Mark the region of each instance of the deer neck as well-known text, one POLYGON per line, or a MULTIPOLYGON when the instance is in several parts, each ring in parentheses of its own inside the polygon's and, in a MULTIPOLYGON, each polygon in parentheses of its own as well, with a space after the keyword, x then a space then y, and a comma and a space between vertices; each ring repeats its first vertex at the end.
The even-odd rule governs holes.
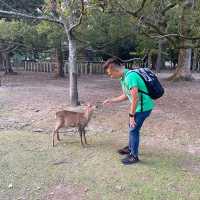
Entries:
POLYGON ((86 111, 84 114, 84 115, 88 122, 90 120, 92 113, 93 112, 86 111))

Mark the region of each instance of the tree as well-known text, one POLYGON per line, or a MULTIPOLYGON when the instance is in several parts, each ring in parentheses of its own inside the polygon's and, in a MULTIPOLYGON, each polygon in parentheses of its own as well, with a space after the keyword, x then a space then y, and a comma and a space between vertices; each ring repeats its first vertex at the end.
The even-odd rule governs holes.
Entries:
POLYGON ((132 26, 128 16, 115 16, 105 12, 105 13, 96 7, 89 10, 85 19, 78 29, 76 31, 75 37, 83 43, 83 48, 88 48, 95 53, 105 59, 114 55, 119 57, 123 59, 128 59, 132 55, 128 54, 132 51, 135 51, 136 45, 136 39, 135 32, 132 26))
MULTIPOLYGON (((109 2, 111 4, 110 8, 110 12, 127 15, 129 15, 138 20, 141 30, 143 34, 155 39, 159 39, 161 41, 164 39, 168 41, 168 44, 172 46, 173 48, 180 49, 179 58, 179 66, 174 75, 172 79, 175 80, 180 78, 189 80, 190 75, 190 71, 189 73, 190 66, 189 64, 191 59, 190 54, 191 56, 191 51, 187 50, 187 54, 185 49, 195 47, 191 41, 195 40, 196 41, 200 39, 200 36, 191 31, 191 26, 197 26, 199 27, 197 15, 194 14, 199 11, 199 3, 197 3, 195 7, 193 6, 194 0, 176 1, 172 0, 168 1, 159 1, 162 2, 166 2, 163 8, 161 8, 161 13, 166 13, 157 19, 160 19, 155 21, 156 17, 151 17, 155 15, 155 7, 157 0, 148 1, 146 0, 137 1, 137 3, 129 1, 124 2, 120 0, 113 0, 109 2), (170 28, 169 25, 174 17, 178 19, 176 24, 177 28, 177 32, 169 32, 170 28), (158 23, 160 20, 165 22, 163 27, 158 23), (169 14, 172 10, 173 14, 171 17, 169 14), (181 10, 181 18, 178 17, 181 10), (178 27, 182 27, 179 32, 178 27), (185 61, 181 60, 181 58, 185 58, 185 61), (189 23, 192 19, 193 23, 189 23), (185 69, 187 65, 187 70, 185 69)), ((160 42, 160 48, 162 46, 160 42)))
POLYGON ((0 10, 0 14, 2 17, 15 18, 20 18, 36 20, 44 20, 62 25, 64 28, 66 35, 67 35, 69 51, 69 69, 70 89, 70 104, 74 106, 78 105, 79 103, 78 99, 77 80, 77 75, 76 56, 77 58, 76 51, 76 40, 73 34, 73 30, 78 26, 81 24, 82 18, 82 17, 85 13, 85 4, 84 0, 63 0, 59 1, 59 4, 56 0, 52 0, 47 2, 47 7, 48 15, 44 15, 46 13, 42 13, 40 14, 44 14, 40 16, 35 16, 28 14, 21 13, 17 11, 10 11, 0 10))
MULTIPOLYGON (((13 70, 12 68, 10 59, 13 54, 14 51, 20 47, 22 46, 21 41, 16 41, 19 36, 18 32, 20 32, 18 24, 15 21, 14 23, 7 19, 5 20, 1 20, 0 29, 0 43, 1 51, 0 49, 1 59, 1 64, 4 65, 5 71, 7 73, 12 73, 13 75, 13 70), (11 22, 10 24, 8 23, 11 22)), ((37 9, 41 8, 44 1, 42 0, 35 0, 31 1, 23 0, 19 1, 11 0, 9 1, 1 1, 0 8, 0 9, 16 11, 17 10, 23 12, 28 12, 37 15, 38 13, 36 9, 37 9)), ((1 16, 4 17, 4 15, 1 16)))
POLYGON ((20 44, 16 42, 16 41, 19 36, 19 23, 13 22, 9 23, 4 20, 0 20, 0 58, 0 64, 4 67, 6 75, 7 73, 12 74, 14 73, 11 65, 11 57, 14 51, 18 48, 20 44))
POLYGON ((188 80, 192 80, 191 67, 192 52, 192 48, 183 48, 188 45, 189 45, 190 41, 186 40, 184 37, 188 37, 190 32, 191 32, 190 28, 191 28, 190 24, 190 20, 189 20, 193 10, 194 2, 193 0, 185 0, 183 3, 181 16, 180 21, 180 32, 183 37, 182 40, 181 38, 180 44, 182 47, 181 49, 180 47, 178 58, 178 64, 175 72, 170 78, 169 76, 169 80, 177 80, 181 79, 188 80))
POLYGON ((40 46, 49 51, 51 51, 51 55, 55 61, 56 62, 55 71, 55 77, 64 77, 64 66, 63 57, 64 41, 66 41, 66 35, 64 34, 64 30, 59 26, 56 24, 51 23, 44 21, 35 26, 38 33, 38 37, 40 41, 40 46))

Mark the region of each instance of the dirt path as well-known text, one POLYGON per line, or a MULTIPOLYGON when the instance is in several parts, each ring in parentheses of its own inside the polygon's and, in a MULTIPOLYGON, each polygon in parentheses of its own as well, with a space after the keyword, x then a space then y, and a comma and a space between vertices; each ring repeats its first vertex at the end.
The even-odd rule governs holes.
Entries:
MULTIPOLYGON (((0 90, 1 94, 0 105, 0 130, 9 129, 28 129, 34 132, 44 132, 49 133, 52 129, 55 112, 62 109, 67 108, 71 109, 68 105, 68 79, 63 79, 57 80, 52 78, 52 75, 43 73, 39 74, 27 73, 22 73, 16 76, 4 76, 0 90)), ((192 82, 183 82, 171 83, 163 81, 166 89, 166 93, 164 97, 156 102, 156 108, 151 116, 146 123, 144 130, 148 131, 144 138, 151 146, 158 142, 161 145, 169 145, 169 148, 181 148, 193 154, 200 154, 200 140, 199 136, 200 130, 200 119, 199 115, 200 111, 199 100, 200 99, 199 78, 198 73, 196 77, 198 81, 192 82)), ((114 96, 120 94, 120 89, 118 81, 109 79, 105 76, 83 76, 79 78, 79 97, 82 102, 98 103, 103 101, 107 97, 114 96)), ((127 116, 128 102, 100 109, 96 111, 95 118, 90 125, 90 129, 94 131, 101 132, 102 130, 117 131, 124 129, 126 133, 127 121, 127 116)), ((162 77, 167 75, 160 74, 162 77)))

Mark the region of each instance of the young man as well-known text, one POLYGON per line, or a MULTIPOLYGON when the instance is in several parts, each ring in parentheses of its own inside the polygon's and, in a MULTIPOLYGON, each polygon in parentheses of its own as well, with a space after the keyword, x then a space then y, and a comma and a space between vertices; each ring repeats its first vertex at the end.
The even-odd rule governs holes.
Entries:
POLYGON ((117 102, 121 102, 129 99, 130 103, 129 118, 129 145, 122 149, 118 150, 118 153, 122 154, 127 154, 127 157, 121 160, 124 165, 132 164, 139 162, 138 153, 140 138, 140 130, 142 126, 145 119, 149 116, 151 112, 154 107, 154 103, 152 99, 146 94, 139 92, 139 90, 143 91, 148 93, 146 86, 142 78, 136 73, 122 67, 117 59, 113 58, 109 58, 103 66, 106 73, 109 77, 114 78, 119 80, 122 88, 123 93, 119 96, 107 99, 103 103, 103 105, 109 104, 117 102))

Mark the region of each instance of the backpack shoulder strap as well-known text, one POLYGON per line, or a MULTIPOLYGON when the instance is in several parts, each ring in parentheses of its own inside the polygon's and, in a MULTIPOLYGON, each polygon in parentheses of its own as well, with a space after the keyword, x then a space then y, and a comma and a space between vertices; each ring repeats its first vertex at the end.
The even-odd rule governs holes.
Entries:
MULTIPOLYGON (((133 73, 131 72, 136 73, 142 78, 142 79, 144 82, 145 84, 145 81, 141 74, 137 71, 135 70, 130 70, 126 73, 125 77, 129 75, 127 74, 133 73)), ((139 89, 138 90, 139 92, 149 96, 149 94, 148 93, 143 91, 139 89)))

